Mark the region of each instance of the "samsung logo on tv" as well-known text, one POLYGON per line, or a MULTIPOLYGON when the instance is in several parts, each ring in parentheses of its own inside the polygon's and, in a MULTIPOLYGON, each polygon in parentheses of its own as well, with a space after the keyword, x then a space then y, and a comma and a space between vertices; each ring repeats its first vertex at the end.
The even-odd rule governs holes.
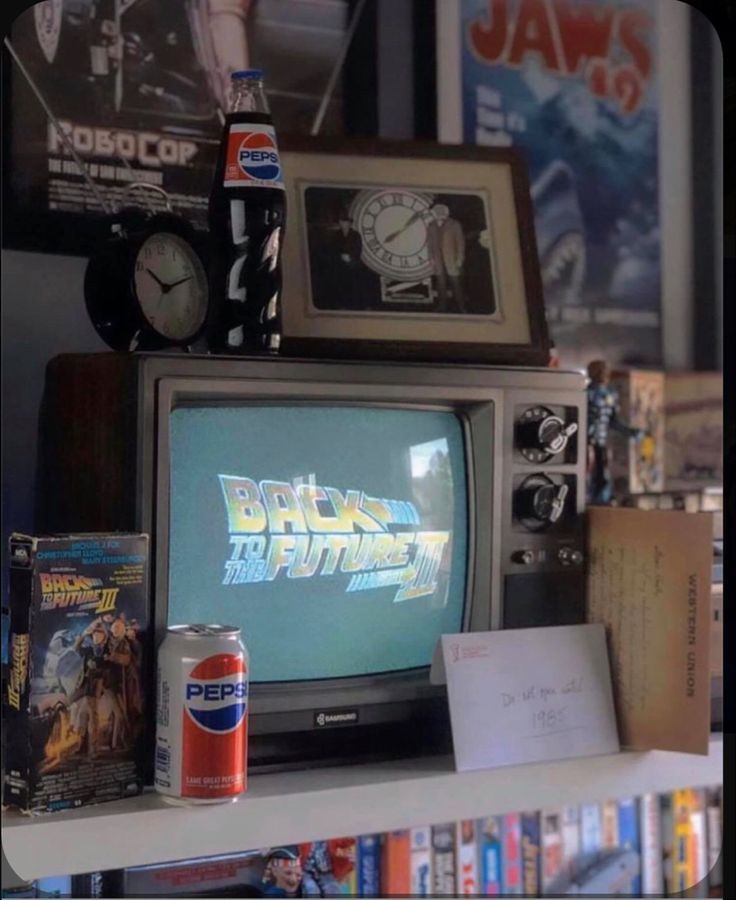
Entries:
POLYGON ((357 709, 345 710, 321 711, 314 713, 314 722, 315 726, 320 728, 325 727, 354 724, 359 721, 359 714, 357 709))

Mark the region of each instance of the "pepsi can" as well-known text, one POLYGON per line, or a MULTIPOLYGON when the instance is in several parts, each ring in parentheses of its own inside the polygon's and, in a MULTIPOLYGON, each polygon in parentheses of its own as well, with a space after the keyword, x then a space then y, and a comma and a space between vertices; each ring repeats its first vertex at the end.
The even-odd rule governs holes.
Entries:
POLYGON ((246 790, 247 774, 248 683, 249 657, 238 627, 215 625, 177 625, 169 628, 158 654, 155 766, 154 787, 170 802, 181 804, 197 804, 229 802, 246 790))

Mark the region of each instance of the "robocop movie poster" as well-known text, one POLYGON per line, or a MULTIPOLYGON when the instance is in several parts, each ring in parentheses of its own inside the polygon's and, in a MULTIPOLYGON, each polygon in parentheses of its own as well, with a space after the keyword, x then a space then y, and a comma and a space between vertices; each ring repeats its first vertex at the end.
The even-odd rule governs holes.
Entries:
POLYGON ((599 355, 612 363, 629 361, 654 366, 661 362, 660 313, 661 274, 658 169, 657 3, 653 0, 586 0, 575 3, 543 3, 532 0, 459 0, 456 26, 461 29, 462 138, 468 144, 522 147, 528 165, 548 323, 563 364, 583 364, 599 355), (626 359, 634 346, 638 359, 626 359))
MULTIPOLYGON (((276 131, 308 132, 344 39, 348 0, 285 0, 277 4, 254 0, 45 0, 29 7, 14 20, 10 36, 14 50, 96 184, 114 206, 140 200, 163 209, 165 190, 175 211, 201 227, 206 226, 209 191, 228 102, 231 72, 255 66, 262 67, 276 131), (130 192, 132 183, 144 183, 158 190, 130 192)), ((41 215, 58 212, 99 214, 100 203, 86 184, 71 153, 17 67, 11 69, 10 185, 20 211, 41 215)), ((342 97, 339 83, 328 106, 323 127, 325 134, 342 130, 342 97)))

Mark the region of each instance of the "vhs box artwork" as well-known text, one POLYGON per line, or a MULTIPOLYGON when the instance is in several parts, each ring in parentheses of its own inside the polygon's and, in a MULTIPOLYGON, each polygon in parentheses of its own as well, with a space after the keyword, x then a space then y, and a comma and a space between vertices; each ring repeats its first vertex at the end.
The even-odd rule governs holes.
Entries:
POLYGON ((10 670, 3 702, 7 730, 3 803, 36 814, 139 794, 143 786, 146 734, 144 705, 150 665, 148 645, 148 536, 135 534, 111 534, 47 537, 32 537, 16 534, 10 537, 10 670))
POLYGON ((356 838, 345 837, 216 856, 197 858, 170 863, 134 867, 101 873, 101 896, 120 898, 138 897, 145 898, 232 897, 236 898, 261 897, 294 898, 300 897, 379 896, 378 889, 359 892, 356 870, 356 838))

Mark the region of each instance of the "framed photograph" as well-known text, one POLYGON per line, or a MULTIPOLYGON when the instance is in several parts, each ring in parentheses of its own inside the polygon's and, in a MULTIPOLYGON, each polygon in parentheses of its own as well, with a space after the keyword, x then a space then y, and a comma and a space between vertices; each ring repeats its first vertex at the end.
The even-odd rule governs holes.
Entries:
POLYGON ((287 199, 287 226, 283 256, 283 351, 310 355, 548 365, 549 350, 529 188, 522 158, 518 151, 399 142, 291 138, 281 144, 287 199))

